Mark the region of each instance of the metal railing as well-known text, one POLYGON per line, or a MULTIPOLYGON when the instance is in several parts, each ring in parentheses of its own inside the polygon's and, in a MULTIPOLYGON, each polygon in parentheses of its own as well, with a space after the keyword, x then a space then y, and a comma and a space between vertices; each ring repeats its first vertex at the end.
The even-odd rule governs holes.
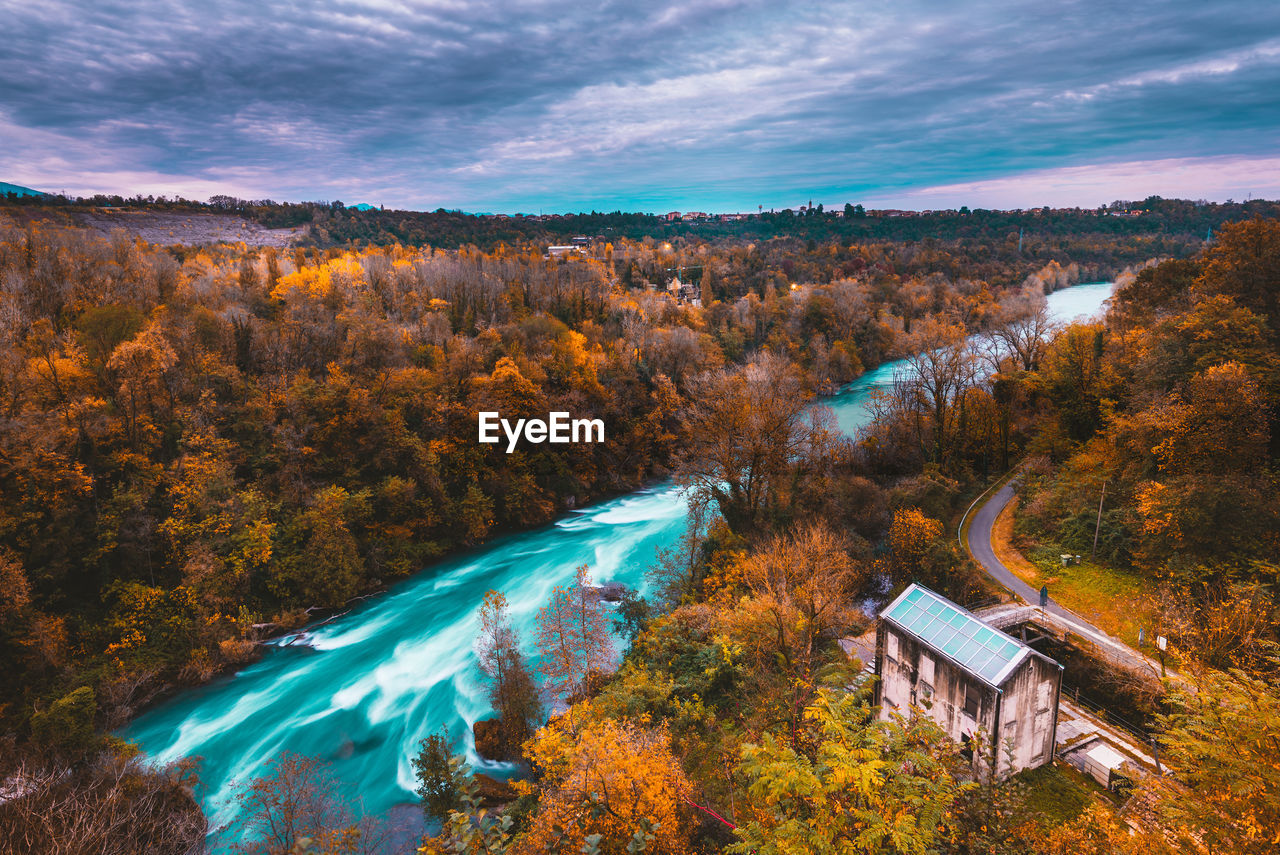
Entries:
POLYGON ((975 613, 983 609, 1006 604, 1006 601, 997 596, 989 596, 982 599, 960 603, 965 609, 972 613, 975 613))
POLYGON ((1154 735, 1148 728, 1132 722, 1097 703, 1079 694, 1079 687, 1068 688, 1064 686, 1061 693, 1074 704, 1087 710, 1108 725, 1124 731, 1146 745, 1150 745, 1154 739, 1154 735))

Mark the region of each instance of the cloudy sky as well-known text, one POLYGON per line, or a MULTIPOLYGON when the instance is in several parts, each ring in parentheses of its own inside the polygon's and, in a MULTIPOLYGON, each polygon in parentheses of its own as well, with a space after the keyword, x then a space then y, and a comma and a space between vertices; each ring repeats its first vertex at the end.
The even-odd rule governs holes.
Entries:
POLYGON ((739 210, 849 201, 902 207, 1092 205, 1155 194, 1196 198, 1280 197, 1280 4, 1271 0, 1138 0, 981 2, 722 0, 611 2, 358 0, 158 2, 154 0, 0 0, 0 180, 50 190, 344 200, 418 209, 461 208, 472 211, 739 210))

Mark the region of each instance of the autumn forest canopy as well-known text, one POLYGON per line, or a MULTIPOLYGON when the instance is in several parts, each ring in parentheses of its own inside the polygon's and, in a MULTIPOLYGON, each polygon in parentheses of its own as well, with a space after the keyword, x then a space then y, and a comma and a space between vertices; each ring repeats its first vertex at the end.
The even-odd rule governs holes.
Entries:
MULTIPOLYGON (((0 752, 0 846, 22 851, 187 852, 208 830, 192 789, 199 765, 151 766, 112 734, 158 698, 253 662, 263 643, 498 536, 547 524, 571 509, 668 479, 688 488, 689 532, 650 567, 647 587, 607 607, 584 573, 548 596, 533 637, 519 638, 501 590, 480 602, 476 654, 495 714, 490 751, 525 770, 496 803, 458 761, 459 734, 425 741, 414 759, 427 826, 421 852, 1094 853, 1280 851, 1280 563, 1280 204, 1148 200, 1093 210, 957 211, 899 218, 858 209, 766 212, 742 221, 669 222, 637 213, 505 218, 234 200, 21 197, 0 203, 0 752), (1058 812, 1043 810, 1044 781, 971 782, 956 746, 924 717, 884 722, 838 641, 870 626, 860 604, 919 582, 967 606, 1000 596, 955 540, 960 515, 995 479, 1020 471, 1015 541, 1029 553, 1077 552, 1142 593, 1132 601, 1168 634, 1183 681, 1124 691, 1179 773, 1141 784, 1132 814, 1099 796, 1058 812), (100 208, 234 215, 265 227, 299 229, 290 246, 162 245, 84 225, 80 214, 100 208), (605 443, 479 445, 477 412, 532 419, 559 410, 606 424, 605 443), (912 368, 873 399, 874 423, 845 436, 822 400, 866 372, 899 358, 912 368), (1105 280, 1118 284, 1105 316, 1067 326, 1050 322, 1044 298, 1063 287, 1105 280)), ((315 758, 286 755, 240 791, 244 852, 373 852, 387 840, 315 758)))

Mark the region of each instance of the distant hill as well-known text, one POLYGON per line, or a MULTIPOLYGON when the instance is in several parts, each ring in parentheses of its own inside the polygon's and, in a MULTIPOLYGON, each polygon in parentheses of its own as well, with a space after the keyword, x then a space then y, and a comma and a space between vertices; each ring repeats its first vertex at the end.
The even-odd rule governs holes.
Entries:
POLYGON ((4 182, 0 182, 0 196, 6 195, 10 193, 13 193, 19 196, 40 196, 47 195, 42 192, 38 191, 22 186, 4 182))
POLYGON ((378 206, 366 203, 359 203, 349 206, 348 208, 361 211, 376 210, 378 206))

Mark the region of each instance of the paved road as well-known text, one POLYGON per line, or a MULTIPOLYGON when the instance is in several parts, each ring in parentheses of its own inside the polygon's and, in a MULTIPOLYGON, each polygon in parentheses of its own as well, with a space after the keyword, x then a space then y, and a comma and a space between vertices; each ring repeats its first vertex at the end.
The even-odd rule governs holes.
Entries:
MULTIPOLYGON (((1039 592, 1018 577, 996 557, 992 544, 992 530, 998 516, 1016 495, 1012 479, 989 496, 973 513, 965 544, 970 554, 994 580, 1030 606, 1039 606, 1039 592)), ((1108 659, 1131 669, 1144 671, 1159 678, 1161 671, 1159 663, 1104 632, 1049 598, 1047 619, 1094 643, 1108 659)))

